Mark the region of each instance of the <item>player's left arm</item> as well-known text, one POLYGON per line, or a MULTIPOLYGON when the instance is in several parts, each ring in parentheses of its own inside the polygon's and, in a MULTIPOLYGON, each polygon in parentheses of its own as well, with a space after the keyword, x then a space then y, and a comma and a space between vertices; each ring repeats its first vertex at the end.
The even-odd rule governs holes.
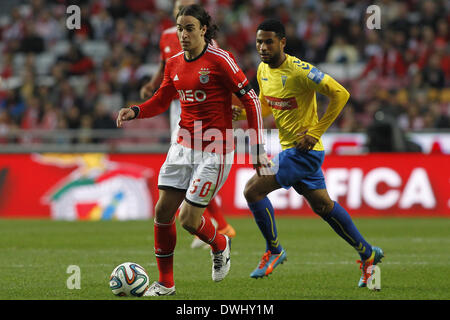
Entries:
MULTIPOLYGON (((260 67, 258 67, 257 78, 258 83, 260 91, 259 95, 259 99, 261 106, 262 119, 263 118, 265 118, 272 114, 272 110, 271 109, 268 105, 263 93, 260 77, 260 67)), ((245 120, 247 117, 245 109, 239 106, 237 106, 233 105, 233 120, 245 120)))
POLYGON ((311 72, 315 69, 317 73, 311 81, 312 76, 309 76, 309 84, 310 88, 329 98, 329 102, 325 112, 317 124, 307 130, 306 135, 313 137, 318 140, 326 131, 338 116, 346 104, 350 96, 350 94, 343 86, 330 76, 321 72, 318 69, 314 68, 311 72))

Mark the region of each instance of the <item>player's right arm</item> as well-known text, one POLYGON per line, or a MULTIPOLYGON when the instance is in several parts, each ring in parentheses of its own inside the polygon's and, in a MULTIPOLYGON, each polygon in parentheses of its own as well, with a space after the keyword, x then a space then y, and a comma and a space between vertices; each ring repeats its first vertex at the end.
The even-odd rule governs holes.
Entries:
POLYGON ((136 118, 148 118, 153 117, 162 113, 166 111, 169 107, 171 102, 176 96, 177 92, 170 77, 170 72, 169 67, 166 67, 164 71, 164 78, 162 83, 160 87, 156 92, 150 99, 139 105, 132 106, 129 108, 122 108, 119 113, 116 122, 118 127, 122 126, 123 121, 128 121, 132 120, 136 118))

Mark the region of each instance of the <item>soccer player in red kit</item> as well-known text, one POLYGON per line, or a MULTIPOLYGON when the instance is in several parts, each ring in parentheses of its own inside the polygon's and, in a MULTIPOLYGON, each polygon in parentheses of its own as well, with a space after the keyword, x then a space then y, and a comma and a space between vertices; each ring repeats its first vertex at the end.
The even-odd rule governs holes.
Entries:
MULTIPOLYGON (((176 26, 175 26, 163 31, 159 44, 160 52, 160 63, 157 70, 150 81, 141 88, 140 95, 142 99, 147 99, 151 97, 156 89, 158 89, 162 81, 165 66, 168 59, 177 53, 181 51, 181 46, 178 39, 176 26)), ((218 204, 216 198, 213 198, 203 214, 213 218, 217 224, 218 232, 226 235, 232 239, 236 234, 234 229, 226 220, 221 209, 218 204)), ((170 113, 170 128, 172 133, 173 141, 176 137, 177 131, 179 127, 181 108, 179 99, 175 99, 171 103, 169 111, 170 113)), ((173 15, 175 19, 182 6, 196 4, 197 0, 176 0, 174 3, 173 15)), ((204 246, 204 243, 197 237, 195 237, 191 245, 192 248, 198 248, 204 246)), ((216 41, 212 40, 212 45, 217 47, 216 41)))
POLYGON ((267 174, 268 162, 264 149, 262 134, 262 119, 259 99, 230 52, 212 47, 210 43, 216 29, 208 13, 200 5, 191 5, 182 8, 177 15, 177 33, 183 50, 167 60, 162 84, 152 98, 140 105, 121 109, 117 119, 117 126, 121 127, 123 121, 154 116, 167 110, 171 102, 178 94, 181 102, 181 119, 176 143, 172 144, 158 176, 159 199, 155 207, 155 252, 159 273, 159 281, 152 284, 144 295, 149 296, 169 295, 176 294, 173 273, 173 257, 176 241, 175 213, 183 202, 179 215, 180 224, 187 230, 211 246, 212 266, 212 280, 217 281, 223 280, 230 270, 230 240, 228 236, 218 233, 210 218, 203 216, 203 211, 224 183, 230 171, 234 155, 231 99, 234 92, 245 106, 250 132, 250 141, 254 166, 259 174, 267 174))

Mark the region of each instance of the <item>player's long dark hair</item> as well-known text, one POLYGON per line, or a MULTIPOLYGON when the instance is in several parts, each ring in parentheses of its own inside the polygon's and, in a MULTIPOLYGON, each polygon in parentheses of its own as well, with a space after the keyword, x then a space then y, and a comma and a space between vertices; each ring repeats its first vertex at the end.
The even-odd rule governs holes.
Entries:
POLYGON ((201 6, 197 4, 192 4, 194 5, 183 6, 178 13, 176 18, 178 19, 179 16, 191 16, 197 19, 200 23, 200 27, 206 26, 207 30, 204 36, 206 42, 209 43, 215 38, 218 29, 217 25, 213 24, 211 20, 211 17, 205 9, 201 6))

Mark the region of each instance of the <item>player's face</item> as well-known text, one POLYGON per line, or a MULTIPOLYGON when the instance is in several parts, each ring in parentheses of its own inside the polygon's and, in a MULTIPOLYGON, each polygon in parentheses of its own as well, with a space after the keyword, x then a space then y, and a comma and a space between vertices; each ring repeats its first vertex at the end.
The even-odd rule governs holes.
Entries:
POLYGON ((192 16, 179 16, 177 20, 177 32, 178 36, 181 46, 184 51, 194 51, 200 48, 202 51, 205 43, 204 36, 206 32, 206 26, 201 27, 199 20, 192 16))
POLYGON ((281 39, 277 37, 275 32, 269 31, 258 30, 256 36, 256 47, 257 51, 261 58, 262 62, 266 63, 270 65, 275 65, 281 60, 281 56, 285 45, 285 38, 281 39))

